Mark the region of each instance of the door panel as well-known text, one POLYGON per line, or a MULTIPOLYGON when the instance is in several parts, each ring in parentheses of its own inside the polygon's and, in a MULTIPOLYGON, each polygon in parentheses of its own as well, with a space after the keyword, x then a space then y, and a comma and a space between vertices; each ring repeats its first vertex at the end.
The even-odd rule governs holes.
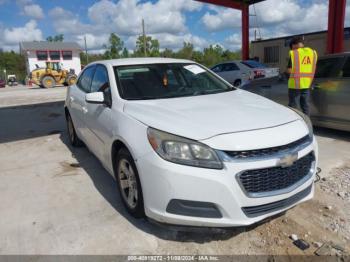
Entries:
POLYGON ((313 109, 311 114, 316 120, 323 121, 341 121, 347 117, 344 113, 346 106, 349 102, 348 93, 346 86, 346 80, 341 75, 341 70, 344 63, 344 57, 333 57, 331 58, 321 59, 318 63, 315 78, 312 87, 311 97, 313 105, 313 109))
POLYGON ((87 67, 83 72, 79 78, 77 84, 75 85, 74 92, 70 98, 72 103, 74 104, 74 108, 75 119, 73 118, 73 124, 78 125, 77 129, 78 135, 86 144, 90 144, 87 138, 87 127, 86 122, 87 104, 85 98, 86 93, 89 93, 93 75, 95 70, 95 64, 94 66, 87 67), (76 124, 76 120, 77 122, 79 124, 76 124))
POLYGON ((112 119, 111 100, 111 94, 109 85, 108 74, 107 69, 102 65, 97 65, 95 73, 92 82, 91 88, 91 92, 103 92, 107 103, 105 104, 95 104, 87 103, 86 124, 88 128, 87 135, 91 145, 90 148, 100 160, 102 162, 106 164, 110 155, 109 141, 111 141, 113 137, 113 132, 111 123, 112 119))
POLYGON ((84 125, 85 127, 84 121, 84 117, 83 108, 85 104, 85 92, 81 91, 76 85, 70 87, 69 97, 70 109, 70 114, 72 118, 74 125, 74 126, 79 137, 79 138, 84 139, 84 125))
POLYGON ((223 64, 222 72, 220 73, 221 75, 224 79, 232 84, 238 79, 241 79, 239 67, 234 63, 225 63, 227 64, 223 64))

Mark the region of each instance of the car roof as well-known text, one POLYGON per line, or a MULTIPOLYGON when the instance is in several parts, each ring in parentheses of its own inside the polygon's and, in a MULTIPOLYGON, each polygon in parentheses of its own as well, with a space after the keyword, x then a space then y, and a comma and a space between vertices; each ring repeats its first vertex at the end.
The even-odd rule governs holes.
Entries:
POLYGON ((106 60, 96 61, 92 63, 88 64, 90 65, 95 64, 101 64, 115 66, 133 65, 152 64, 158 64, 165 63, 163 64, 172 63, 194 63, 196 62, 189 60, 181 59, 165 58, 156 57, 152 58, 126 58, 118 59, 106 60))

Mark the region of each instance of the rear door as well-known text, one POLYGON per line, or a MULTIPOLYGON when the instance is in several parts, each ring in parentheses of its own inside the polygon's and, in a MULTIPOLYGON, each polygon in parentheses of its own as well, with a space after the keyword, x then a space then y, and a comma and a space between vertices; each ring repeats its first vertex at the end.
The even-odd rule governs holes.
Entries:
POLYGON ((72 86, 69 93, 70 112, 74 125, 79 137, 85 141, 86 136, 86 132, 85 115, 87 113, 87 109, 85 99, 85 95, 90 92, 90 88, 92 79, 95 69, 95 65, 88 67, 83 71, 78 80, 76 85, 72 86))
POLYGON ((335 57, 331 57, 320 59, 317 64, 316 72, 312 87, 312 96, 311 94, 312 102, 311 115, 316 121, 331 122, 337 122, 347 118, 345 109, 349 103, 349 96, 346 84, 346 77, 343 77, 343 68, 345 60, 345 56, 337 56, 335 57))
POLYGON ((222 64, 222 69, 220 75, 221 76, 227 81, 232 84, 234 84, 236 80, 241 80, 242 82, 241 72, 238 66, 234 63, 224 63, 226 64, 222 64))

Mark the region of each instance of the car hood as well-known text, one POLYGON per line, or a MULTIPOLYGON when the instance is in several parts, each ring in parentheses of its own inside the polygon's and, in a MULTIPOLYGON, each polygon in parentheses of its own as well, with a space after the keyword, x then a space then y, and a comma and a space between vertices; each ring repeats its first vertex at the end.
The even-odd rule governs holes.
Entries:
POLYGON ((256 130, 278 126, 295 121, 300 118, 295 112, 270 100, 246 91, 238 90, 217 94, 165 99, 149 100, 127 101, 124 107, 124 112, 148 126, 170 133, 192 139, 201 140, 209 138, 217 135, 252 130, 256 130))

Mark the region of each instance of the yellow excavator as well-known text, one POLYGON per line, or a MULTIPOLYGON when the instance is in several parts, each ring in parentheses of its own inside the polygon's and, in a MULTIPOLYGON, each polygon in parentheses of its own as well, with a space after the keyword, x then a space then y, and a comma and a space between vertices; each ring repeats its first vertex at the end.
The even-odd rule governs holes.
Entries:
POLYGON ((77 76, 74 71, 75 70, 70 70, 70 71, 62 69, 60 63, 58 62, 46 62, 46 68, 40 68, 39 66, 31 72, 29 77, 30 77, 31 82, 41 87, 47 88, 51 88, 57 85, 65 85, 67 86, 75 84, 77 80, 77 76))

